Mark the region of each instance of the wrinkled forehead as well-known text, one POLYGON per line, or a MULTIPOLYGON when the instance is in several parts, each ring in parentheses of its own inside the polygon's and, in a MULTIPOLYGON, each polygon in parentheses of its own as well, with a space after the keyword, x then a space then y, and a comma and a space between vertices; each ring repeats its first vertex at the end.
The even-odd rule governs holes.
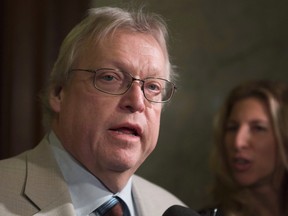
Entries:
MULTIPOLYGON (((103 48, 105 49, 107 46, 118 45, 114 43, 119 43, 118 39, 120 35, 126 34, 127 35, 139 35, 139 40, 144 38, 144 40, 153 38, 156 45, 154 46, 157 47, 161 51, 161 55, 163 55, 164 59, 164 67, 166 79, 170 77, 170 64, 166 47, 166 43, 164 47, 162 42, 161 44, 160 39, 156 37, 152 34, 147 32, 142 32, 132 31, 125 29, 119 29, 108 33, 103 37, 93 36, 95 37, 89 37, 83 40, 79 43, 78 48, 75 53, 74 64, 80 59, 84 57, 85 58, 86 53, 90 53, 91 49, 100 55, 103 48)), ((147 43, 143 43, 140 50, 143 55, 151 53, 151 46, 147 43)), ((129 40, 125 41, 124 39, 123 43, 129 43, 130 41, 129 40)))

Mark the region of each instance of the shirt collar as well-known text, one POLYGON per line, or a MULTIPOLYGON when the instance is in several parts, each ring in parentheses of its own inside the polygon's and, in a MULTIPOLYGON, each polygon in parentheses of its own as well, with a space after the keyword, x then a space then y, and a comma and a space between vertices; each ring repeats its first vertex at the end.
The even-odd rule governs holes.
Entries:
POLYGON ((102 204, 108 200, 114 195, 119 196, 127 205, 129 209, 132 216, 134 215, 134 209, 132 195, 131 191, 132 185, 132 176, 126 185, 124 189, 116 194, 111 193, 99 180, 86 169, 65 150, 58 139, 53 131, 49 133, 48 139, 51 144, 52 149, 57 162, 64 178, 67 183, 70 193, 71 197, 77 216, 87 216, 102 204))

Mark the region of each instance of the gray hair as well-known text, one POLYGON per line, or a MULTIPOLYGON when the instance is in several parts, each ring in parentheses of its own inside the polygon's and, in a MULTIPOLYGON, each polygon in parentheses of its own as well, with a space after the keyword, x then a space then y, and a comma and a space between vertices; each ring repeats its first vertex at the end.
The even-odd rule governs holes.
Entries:
POLYGON ((172 82, 176 76, 170 61, 167 47, 168 33, 165 21, 157 14, 144 12, 142 8, 136 11, 110 7, 103 7, 99 8, 95 8, 88 10, 87 16, 71 30, 62 43, 58 57, 51 72, 47 87, 41 96, 41 99, 43 107, 43 119, 42 119, 45 129, 49 129, 53 115, 55 114, 51 108, 49 102, 49 93, 58 94, 62 86, 66 83, 69 78, 70 73, 70 69, 85 46, 87 42, 94 41, 99 43, 108 36, 112 36, 115 31, 119 29, 124 29, 133 32, 138 32, 152 35, 157 41, 162 49, 167 61, 166 67, 169 75, 169 78, 172 82))

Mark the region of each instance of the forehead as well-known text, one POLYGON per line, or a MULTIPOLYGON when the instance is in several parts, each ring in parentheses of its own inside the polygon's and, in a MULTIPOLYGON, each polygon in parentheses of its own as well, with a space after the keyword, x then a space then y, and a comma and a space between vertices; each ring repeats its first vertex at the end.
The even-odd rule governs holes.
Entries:
POLYGON ((154 72, 158 74, 161 72, 163 78, 167 78, 169 75, 169 59, 168 61, 166 50, 162 48, 158 41, 150 34, 146 33, 133 32, 125 30, 118 30, 111 34, 107 35, 107 37, 99 41, 95 41, 91 40, 86 42, 83 47, 81 51, 78 59, 78 63, 85 64, 90 67, 106 67, 116 67, 120 69, 135 70, 142 71, 140 70, 154 72))
POLYGON ((255 118, 259 117, 264 118, 269 118, 269 112, 268 105, 262 100, 258 98, 254 97, 247 97, 249 98, 244 98, 239 100, 235 102, 231 109, 230 116, 231 117, 237 117, 241 118, 241 117, 245 118, 246 117, 255 118))

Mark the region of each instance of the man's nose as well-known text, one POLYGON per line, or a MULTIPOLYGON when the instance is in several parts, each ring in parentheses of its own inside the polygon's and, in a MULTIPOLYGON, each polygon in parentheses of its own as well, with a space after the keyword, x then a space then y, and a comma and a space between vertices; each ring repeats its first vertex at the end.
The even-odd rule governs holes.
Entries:
POLYGON ((122 108, 128 109, 131 112, 142 112, 145 108, 145 103, 146 97, 145 99, 144 93, 142 89, 142 84, 144 83, 135 81, 133 82, 132 82, 131 86, 126 93, 122 96, 122 100, 121 104, 122 108))

